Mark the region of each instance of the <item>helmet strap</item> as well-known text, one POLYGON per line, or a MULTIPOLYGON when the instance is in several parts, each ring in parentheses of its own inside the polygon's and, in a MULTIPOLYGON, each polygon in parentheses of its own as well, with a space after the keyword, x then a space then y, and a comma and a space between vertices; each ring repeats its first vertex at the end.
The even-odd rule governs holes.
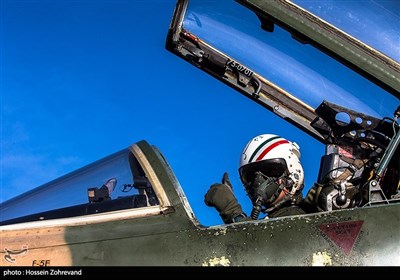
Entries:
POLYGON ((269 213, 279 208, 289 200, 291 199, 290 196, 285 196, 285 197, 274 205, 273 205, 267 209, 264 210, 263 213, 269 213))
MULTIPOLYGON (((266 205, 269 205, 273 203, 278 197, 281 192, 285 187, 285 185, 282 180, 278 180, 282 177, 278 178, 277 181, 279 181, 279 185, 278 187, 272 196, 266 201, 266 205)), ((268 183, 267 181, 262 184, 264 184, 268 183)))

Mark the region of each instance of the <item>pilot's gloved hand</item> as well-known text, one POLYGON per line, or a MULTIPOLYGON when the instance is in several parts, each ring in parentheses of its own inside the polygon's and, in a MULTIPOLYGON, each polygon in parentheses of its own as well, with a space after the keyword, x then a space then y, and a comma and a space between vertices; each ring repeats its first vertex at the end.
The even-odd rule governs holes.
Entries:
POLYGON ((316 188, 312 187, 311 187, 307 193, 306 197, 304 202, 310 204, 314 204, 314 199, 316 191, 316 188))
POLYGON ((314 184, 309 190, 307 194, 305 200, 304 198, 304 202, 314 206, 317 205, 319 194, 323 186, 323 185, 316 183, 314 183, 314 184))
POLYGON ((239 216, 244 217, 246 216, 243 212, 241 205, 238 202, 233 192, 232 186, 229 179, 228 175, 229 174, 225 172, 222 179, 222 183, 217 183, 212 185, 206 194, 204 201, 207 206, 215 207, 218 211, 224 223, 228 224, 234 222, 234 219, 239 216))

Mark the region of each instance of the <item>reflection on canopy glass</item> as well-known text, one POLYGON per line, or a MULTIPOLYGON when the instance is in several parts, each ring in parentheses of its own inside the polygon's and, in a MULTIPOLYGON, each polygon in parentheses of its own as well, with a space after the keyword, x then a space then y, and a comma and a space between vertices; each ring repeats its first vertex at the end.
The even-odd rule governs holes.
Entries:
POLYGON ((2 224, 78 216, 125 209, 130 208, 135 208, 154 205, 159 205, 158 200, 149 181, 145 175, 143 170, 134 156, 128 148, 123 150, 43 185, 9 200, 0 205, 1 217, 0 221, 2 224), (10 220, 16 218, 20 219, 18 221, 10 220))
POLYGON ((190 1, 183 23, 183 28, 220 51, 242 64, 311 106, 315 108, 325 100, 376 117, 391 117, 398 104, 398 99, 362 76, 312 46, 303 44, 293 39, 288 32, 276 26, 273 32, 267 32, 260 27, 260 21, 254 13, 238 3, 225 1, 221 2, 215 1, 190 1))
POLYGON ((293 0, 294 3, 320 17, 324 20, 379 51, 400 63, 400 2, 396 0, 374 0, 343 1, 297 0, 293 0))

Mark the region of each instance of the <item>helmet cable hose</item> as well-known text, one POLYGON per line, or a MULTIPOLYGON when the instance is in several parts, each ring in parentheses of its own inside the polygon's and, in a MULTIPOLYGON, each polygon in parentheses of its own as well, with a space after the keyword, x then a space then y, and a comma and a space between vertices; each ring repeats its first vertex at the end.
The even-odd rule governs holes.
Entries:
POLYGON ((258 197, 256 201, 253 206, 251 214, 251 218, 254 220, 257 220, 262 209, 262 201, 261 197, 258 197))

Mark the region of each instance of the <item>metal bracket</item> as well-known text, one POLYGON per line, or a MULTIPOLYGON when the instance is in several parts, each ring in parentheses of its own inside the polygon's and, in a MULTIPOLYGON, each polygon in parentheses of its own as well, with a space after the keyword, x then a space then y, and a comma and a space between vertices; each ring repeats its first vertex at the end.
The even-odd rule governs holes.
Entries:
POLYGON ((369 206, 373 204, 378 204, 382 203, 389 204, 389 202, 379 184, 376 180, 372 180, 369 182, 368 189, 368 203, 364 206, 369 206))

